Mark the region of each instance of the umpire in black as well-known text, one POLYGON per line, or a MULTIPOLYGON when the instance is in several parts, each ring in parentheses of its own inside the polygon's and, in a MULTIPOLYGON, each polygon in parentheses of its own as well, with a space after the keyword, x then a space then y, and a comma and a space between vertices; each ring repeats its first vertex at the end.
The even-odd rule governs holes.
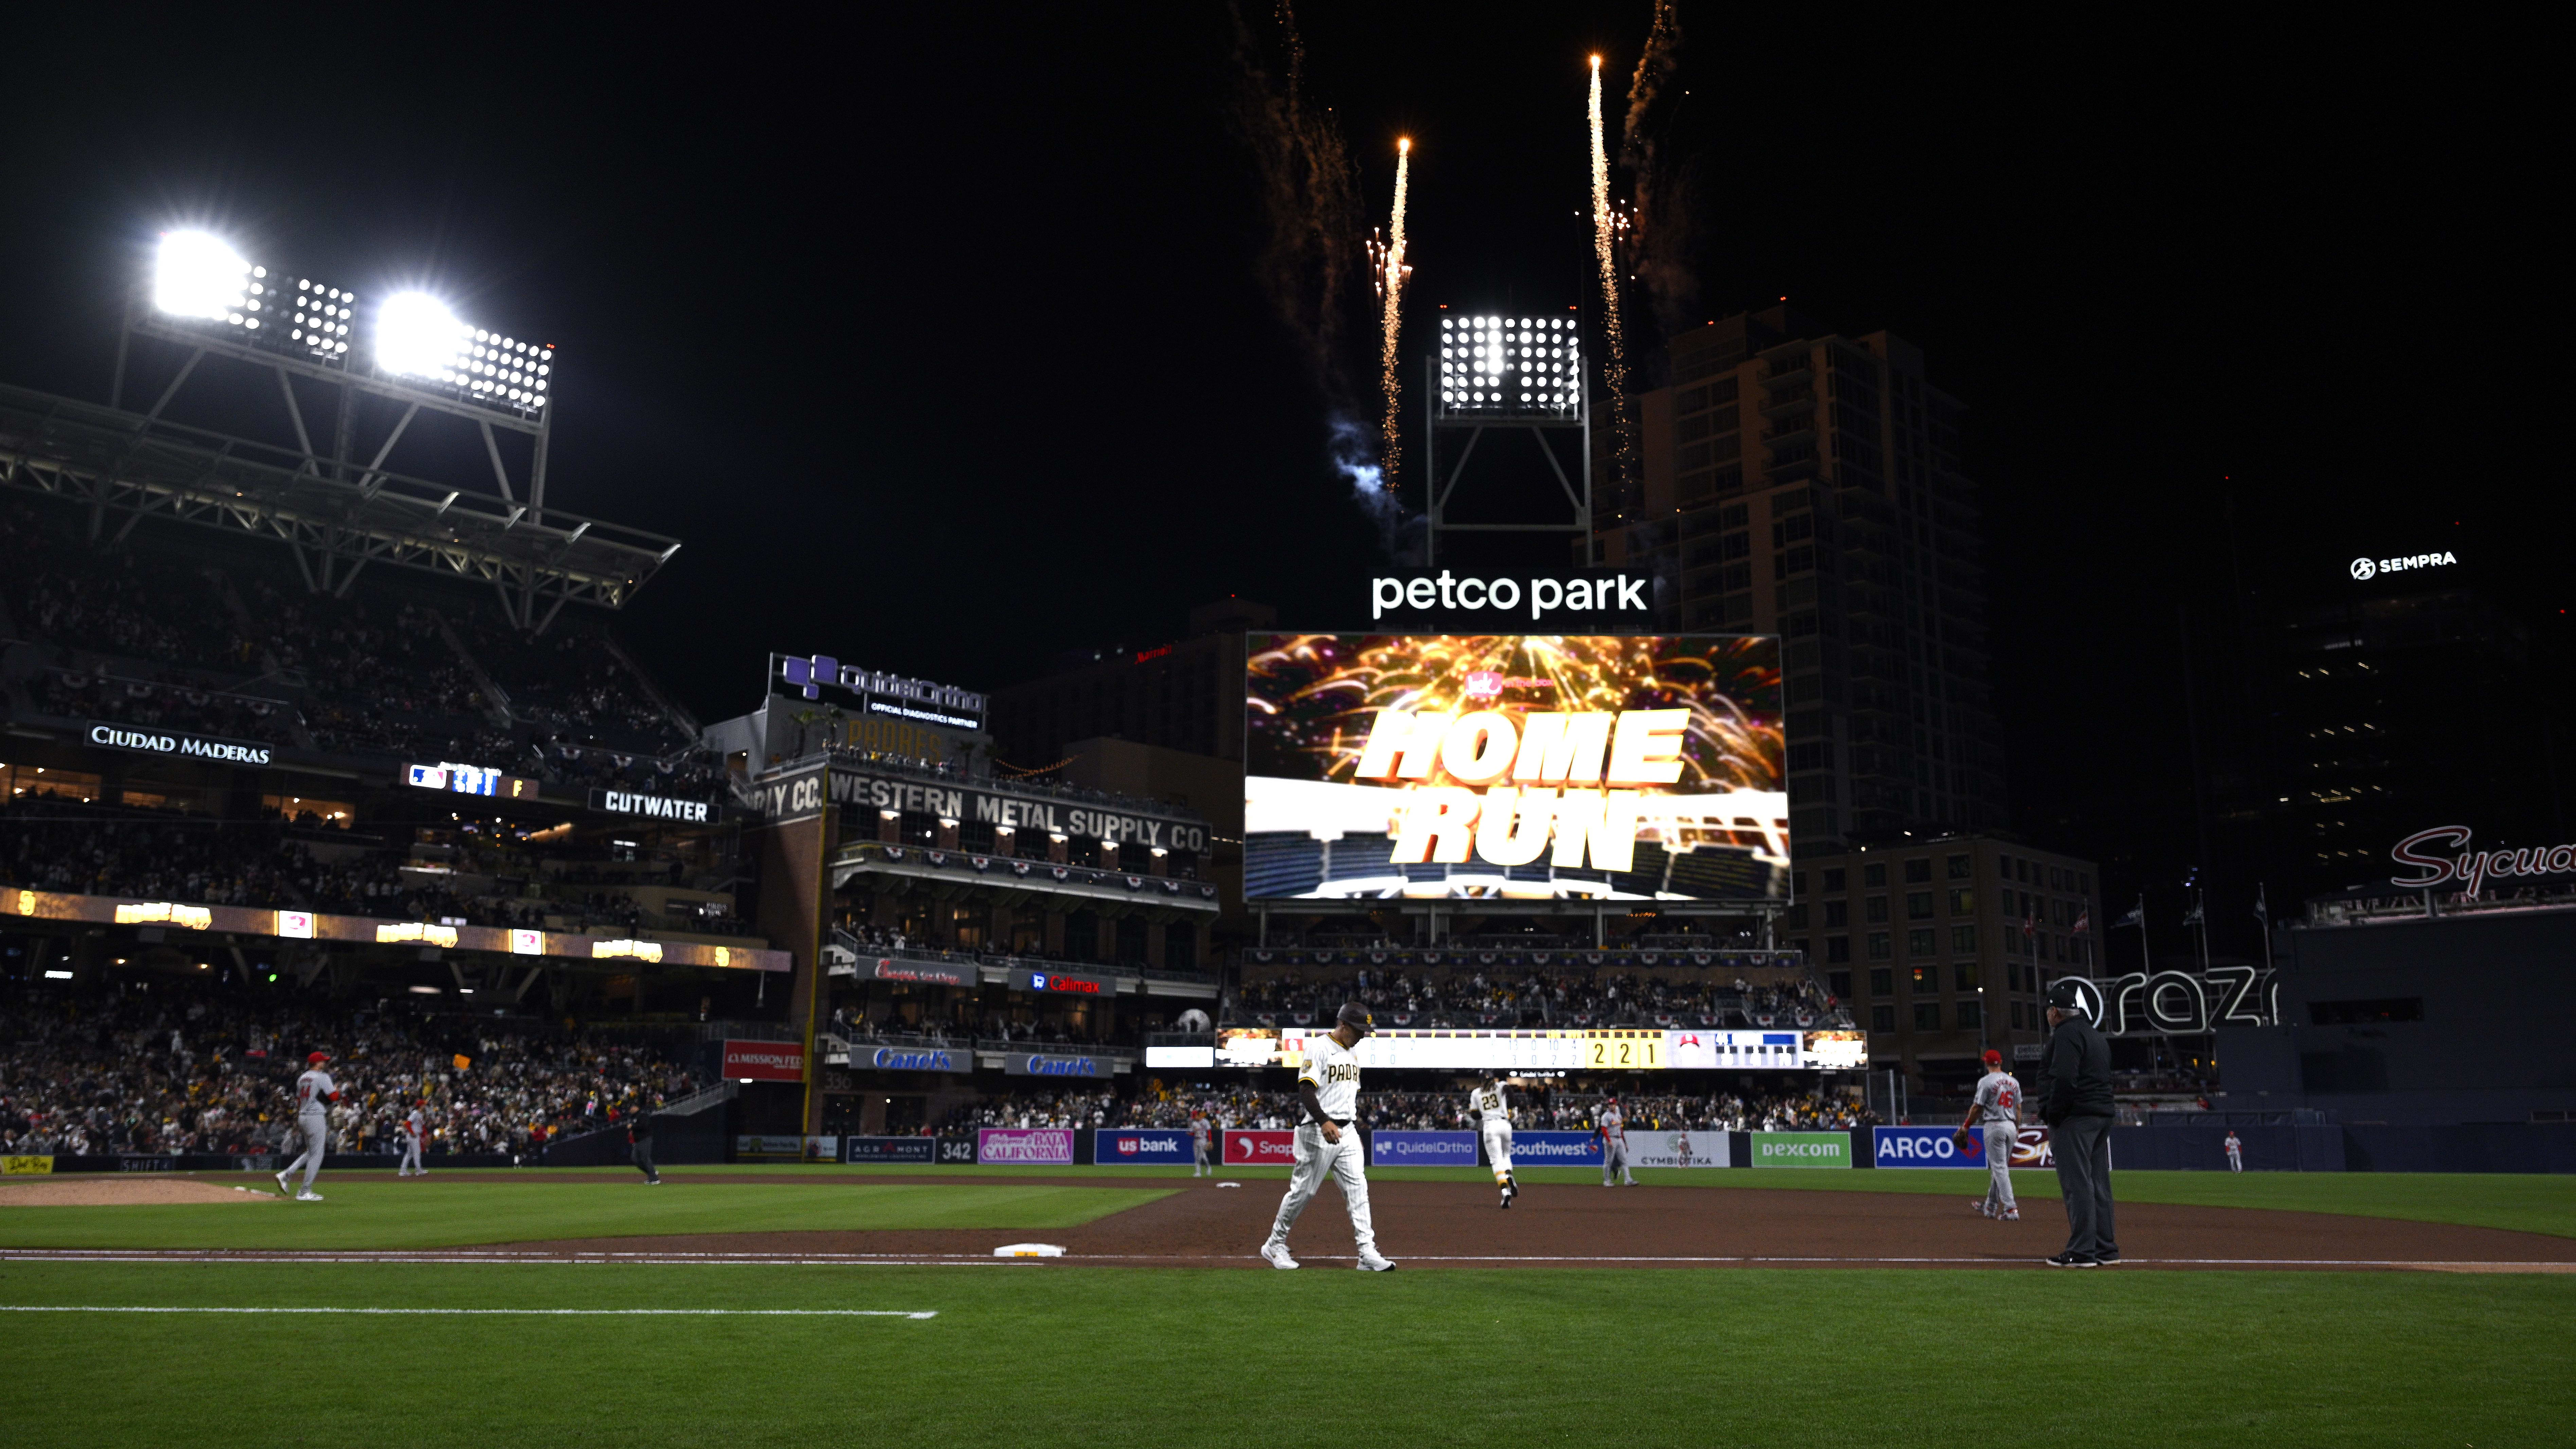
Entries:
POLYGON ((2067 978, 2049 986, 2047 1018, 2053 1030, 2046 1049, 2047 1092, 2041 1116, 2052 1129, 2053 1158, 2071 1231, 2065 1250, 2045 1260, 2054 1267, 2094 1267, 2120 1260, 2114 1229, 2114 1203, 2110 1177, 2109 1130, 2115 1120, 2109 1044, 2088 1014, 2086 997, 2076 981, 2067 978))

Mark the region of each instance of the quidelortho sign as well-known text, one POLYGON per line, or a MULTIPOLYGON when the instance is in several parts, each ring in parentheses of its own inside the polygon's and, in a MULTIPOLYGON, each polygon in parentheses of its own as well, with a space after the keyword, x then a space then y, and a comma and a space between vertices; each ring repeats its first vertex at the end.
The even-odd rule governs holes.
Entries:
POLYGON ((589 793, 589 808, 602 813, 640 816, 686 823, 709 823, 714 808, 706 801, 662 797, 627 791, 593 788, 589 793))
POLYGON ((1378 1130, 1368 1136, 1369 1162, 1372 1167, 1426 1166, 1472 1167, 1478 1164, 1477 1133, 1465 1131, 1378 1130))
POLYGON ((772 678, 786 690, 809 700, 819 699, 822 688, 829 687, 861 697, 865 711, 954 728, 981 730, 988 703, 984 695, 952 686, 844 665, 829 656, 795 657, 772 654, 772 678))
POLYGON ((95 746, 159 755, 195 758, 236 765, 263 766, 271 764, 271 747, 264 744, 230 741, 182 732, 170 732, 102 722, 91 722, 85 734, 86 741, 95 746))
POLYGON ((1763 1131, 1750 1134, 1751 1166, 1758 1168, 1849 1168, 1852 1164, 1850 1136, 1843 1132, 1787 1132, 1763 1131))

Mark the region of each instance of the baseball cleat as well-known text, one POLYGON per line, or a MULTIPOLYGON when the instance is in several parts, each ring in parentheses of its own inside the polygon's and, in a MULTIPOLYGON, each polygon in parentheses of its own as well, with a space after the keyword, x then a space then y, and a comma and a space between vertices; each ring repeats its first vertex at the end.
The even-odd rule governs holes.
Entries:
POLYGON ((1397 1265, 1381 1256, 1371 1252, 1359 1257, 1356 1266, 1359 1271, 1380 1272, 1393 1271, 1397 1265))
POLYGON ((1984 1199, 1973 1199, 1970 1205, 1973 1211, 1982 1216, 1993 1216, 1984 1199))
POLYGON ((322 1195, 308 1190, 295 1195, 295 1201, 319 1202, 325 1200, 322 1195))
POLYGON ((1291 1256, 1285 1243, 1273 1241, 1264 1243, 1260 1250, 1260 1256, 1276 1269, 1297 1269, 1302 1265, 1291 1256))
POLYGON ((1999 1220, 2006 1221, 2017 1221, 2021 1220, 2021 1215, 2016 1209, 1999 1215, 1999 1220))
POLYGON ((2089 1256, 2065 1252, 2044 1259, 2049 1266, 2058 1267, 2096 1267, 2100 1264, 2089 1256))
POLYGON ((2094 1256, 2092 1261, 2097 1265, 2109 1265, 2119 1262, 2121 1258, 2120 1252, 2115 1249, 2107 1252, 2099 1253, 2094 1256))
POLYGON ((293 1191, 288 1179, 290 1174, 284 1170, 275 1174, 281 1196, 291 1196, 293 1191))

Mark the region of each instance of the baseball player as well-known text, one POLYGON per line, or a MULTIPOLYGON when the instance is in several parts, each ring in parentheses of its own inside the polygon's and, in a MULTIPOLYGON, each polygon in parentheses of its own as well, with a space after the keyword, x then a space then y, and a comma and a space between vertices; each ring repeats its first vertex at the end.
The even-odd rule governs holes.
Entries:
POLYGON ((322 1196, 313 1191, 313 1184, 324 1159, 329 1127, 326 1108, 340 1099, 340 1090, 323 1067, 331 1055, 318 1049, 308 1055, 308 1069, 298 1077, 295 1090, 297 1113, 295 1135, 304 1144, 301 1154, 276 1176, 281 1192, 299 1201, 323 1201, 322 1196), (290 1179, 299 1167, 304 1171, 301 1191, 290 1186, 290 1179))
POLYGON ((1193 1108, 1190 1114, 1189 1129, 1193 1155, 1193 1178, 1214 1174, 1211 1160, 1212 1128, 1203 1109, 1193 1108))
POLYGON ((412 1108, 403 1123, 403 1152, 397 1176, 426 1176, 426 1171, 422 1159, 426 1126, 425 1100, 412 1108))
POLYGON ((1512 1161, 1512 1119, 1501 1081, 1490 1076, 1469 1093, 1469 1114, 1477 1122, 1483 1146, 1498 1188, 1501 1208, 1509 1209, 1518 1192, 1512 1161))
POLYGON ((1298 1085, 1304 1119, 1295 1131, 1292 1177, 1271 1232, 1259 1254, 1276 1269, 1295 1269, 1301 1265, 1288 1252, 1286 1236, 1328 1175, 1341 1185, 1358 1249, 1357 1267, 1364 1271, 1391 1271, 1395 1266, 1377 1251, 1371 1216, 1360 1136, 1353 1126, 1360 1073, 1354 1049, 1374 1029, 1370 1012, 1354 1001, 1340 1008, 1334 1029, 1325 1037, 1308 1039, 1298 1085))
POLYGON ((1624 1117, 1615 1095, 1607 1097, 1596 1118, 1596 1134, 1603 1140, 1604 1187, 1636 1184, 1629 1167, 1624 1130, 1624 1117), (1614 1172, 1618 1181, 1614 1184, 1614 1172))
POLYGON ((2018 1110, 2022 1093, 2017 1079, 2003 1070, 2001 1052, 1990 1049, 1983 1053, 1984 1075, 1979 1080, 1963 1131, 1980 1131, 1990 1175, 1989 1190, 1983 1199, 1972 1200, 1972 1205, 1980 1214, 2003 1221, 2020 1220, 2010 1175, 2010 1159, 2018 1134, 2018 1110))
POLYGON ((2223 1146, 2230 1170, 2239 1173, 2243 1172, 2242 1143, 2231 1128, 2224 1140, 2223 1146))
POLYGON ((645 1185, 661 1185, 653 1155, 653 1133, 650 1110, 640 1107, 626 1118, 632 1163, 645 1175, 645 1185))

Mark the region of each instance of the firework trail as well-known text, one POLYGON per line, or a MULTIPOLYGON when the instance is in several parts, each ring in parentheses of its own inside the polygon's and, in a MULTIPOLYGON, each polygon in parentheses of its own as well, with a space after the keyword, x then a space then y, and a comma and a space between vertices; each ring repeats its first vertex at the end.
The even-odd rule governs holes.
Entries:
MULTIPOLYGON (((1657 0, 1648 36, 1631 81, 1620 158, 1630 173, 1634 201, 1627 214, 1621 250, 1622 273, 1644 289, 1654 309, 1654 322, 1667 337, 1697 313, 1696 280, 1685 260, 1690 243, 1690 174, 1687 168, 1670 168, 1659 155, 1653 116, 1679 66, 1678 54, 1683 38, 1672 0, 1657 0)), ((1666 126, 1680 102, 1663 107, 1666 126)))
POLYGON ((1605 389, 1611 406, 1615 448, 1614 475, 1623 480, 1631 476, 1631 447, 1625 407, 1625 366, 1620 304, 1616 240, 1619 223, 1609 198, 1609 170, 1602 105, 1601 56, 1591 56, 1589 115, 1591 146, 1591 177, 1596 256, 1603 290, 1603 321, 1606 344, 1605 389))
POLYGON ((1407 275, 1405 225, 1409 171, 1409 138, 1400 140, 1389 242, 1384 257, 1379 288, 1383 301, 1382 374, 1384 401, 1382 464, 1383 487, 1396 487, 1401 443, 1399 410, 1400 388, 1398 361, 1401 292, 1407 275))

